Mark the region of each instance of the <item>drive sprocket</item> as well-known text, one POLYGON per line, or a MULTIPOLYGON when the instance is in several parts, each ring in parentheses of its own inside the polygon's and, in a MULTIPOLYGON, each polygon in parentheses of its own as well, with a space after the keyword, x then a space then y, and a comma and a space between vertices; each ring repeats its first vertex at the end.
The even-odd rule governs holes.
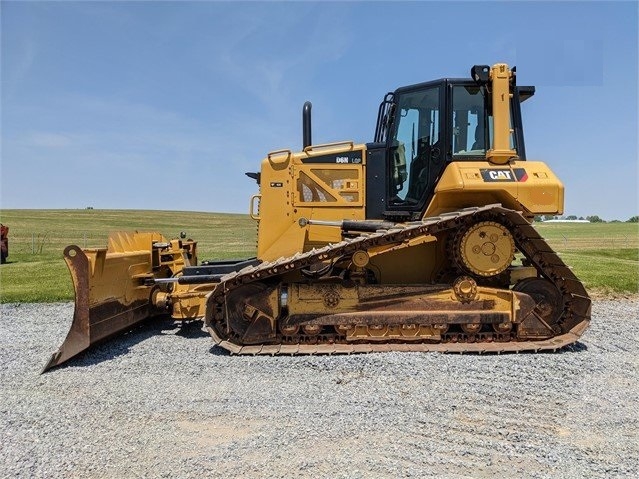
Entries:
POLYGON ((513 236, 505 226, 494 221, 483 221, 471 225, 457 234, 454 240, 454 256, 459 267, 464 271, 480 277, 494 277, 505 271, 511 264, 514 258, 515 250, 515 244, 513 236))

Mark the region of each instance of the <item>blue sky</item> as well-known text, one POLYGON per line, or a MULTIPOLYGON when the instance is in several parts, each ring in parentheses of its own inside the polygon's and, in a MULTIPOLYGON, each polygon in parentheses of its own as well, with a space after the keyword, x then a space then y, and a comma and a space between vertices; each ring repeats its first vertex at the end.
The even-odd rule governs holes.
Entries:
POLYGON ((256 170, 268 150, 301 147, 301 106, 306 99, 313 102, 313 141, 317 143, 348 139, 363 142, 372 141, 378 105, 384 94, 400 86, 448 76, 468 77, 471 65, 504 62, 517 66, 519 84, 536 85, 537 93, 523 108, 528 158, 546 161, 566 185, 566 213, 624 220, 638 213, 637 76, 637 2, 38 2, 1 2, 1 208, 117 208, 247 212, 249 196, 256 192, 256 184, 243 173, 256 170))

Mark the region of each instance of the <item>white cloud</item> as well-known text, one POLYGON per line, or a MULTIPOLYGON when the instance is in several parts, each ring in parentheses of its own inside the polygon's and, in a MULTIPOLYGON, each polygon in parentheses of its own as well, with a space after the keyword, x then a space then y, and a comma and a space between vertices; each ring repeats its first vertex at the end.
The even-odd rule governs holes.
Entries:
POLYGON ((73 140, 68 136, 63 134, 52 132, 33 132, 28 135, 29 137, 27 141, 31 143, 36 147, 49 148, 64 148, 70 146, 73 140))
POLYGON ((272 139, 285 137, 279 128, 266 120, 238 111, 210 123, 198 121, 175 112, 141 104, 80 95, 69 95, 44 106, 30 105, 24 118, 16 117, 16 121, 28 123, 34 117, 41 121, 40 128, 24 131, 19 128, 3 134, 2 183, 3 207, 60 208, 82 206, 85 202, 96 207, 193 209, 214 211, 247 212, 246 199, 255 192, 256 186, 244 176, 244 171, 257 171, 272 139), (65 116, 54 114, 64 107, 65 116))
POLYGON ((12 95, 15 89, 19 87, 21 83, 27 79, 36 60, 37 52, 36 42, 32 36, 25 36, 11 49, 11 55, 7 55, 7 51, 3 47, 2 56, 3 89, 2 96, 7 97, 12 95))

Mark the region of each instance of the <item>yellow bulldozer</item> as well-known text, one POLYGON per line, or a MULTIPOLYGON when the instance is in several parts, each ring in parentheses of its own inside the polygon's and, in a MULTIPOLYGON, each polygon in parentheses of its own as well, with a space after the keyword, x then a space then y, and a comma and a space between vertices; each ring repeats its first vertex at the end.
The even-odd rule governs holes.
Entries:
POLYGON ((249 214, 258 224, 257 257, 239 261, 197 261, 197 243, 183 238, 168 240, 157 233, 112 233, 106 248, 84 249, 71 245, 63 251, 75 288, 75 316, 66 340, 45 366, 45 370, 65 361, 99 341, 125 331, 149 317, 169 314, 176 322, 202 319, 216 344, 235 354, 325 354, 391 351, 492 352, 556 350, 577 341, 589 324, 591 302, 583 285, 531 225, 534 216, 563 213, 564 186, 546 164, 526 158, 520 105, 534 95, 535 87, 516 85, 516 69, 504 64, 472 66, 470 79, 448 78, 402 87, 384 97, 379 109, 373 143, 357 144, 351 141, 314 145, 311 139, 311 105, 307 101, 303 110, 303 150, 274 150, 262 160, 260 172, 246 174, 257 182, 260 191, 250 198, 249 214))

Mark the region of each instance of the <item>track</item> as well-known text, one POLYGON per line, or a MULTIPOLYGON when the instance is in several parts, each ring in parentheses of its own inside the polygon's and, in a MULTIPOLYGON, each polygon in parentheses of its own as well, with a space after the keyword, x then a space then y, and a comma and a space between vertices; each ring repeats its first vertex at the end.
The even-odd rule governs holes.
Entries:
POLYGON ((549 350, 555 350, 576 342, 590 322, 590 300, 582 284, 544 240, 520 213, 494 204, 482 207, 464 209, 374 234, 353 238, 315 250, 252 267, 226 275, 211 293, 207 302, 206 325, 216 344, 235 354, 345 354, 384 351, 423 351, 492 353, 549 350), (516 340, 514 334, 500 335, 485 333, 469 335, 457 332, 442 335, 441 343, 412 343, 393 342, 377 343, 347 342, 337 334, 321 335, 312 337, 300 336, 294 339, 278 336, 274 344, 244 345, 231 334, 226 335, 226 298, 230 293, 247 284, 266 280, 322 262, 336 261, 359 250, 365 251, 378 246, 400 243, 424 235, 440 235, 454 232, 462 227, 480 221, 495 221, 505 226, 512 234, 517 250, 536 268, 540 275, 552 282, 561 295, 555 306, 561 310, 561 314, 552 327, 556 335, 548 339, 527 341, 516 340))

